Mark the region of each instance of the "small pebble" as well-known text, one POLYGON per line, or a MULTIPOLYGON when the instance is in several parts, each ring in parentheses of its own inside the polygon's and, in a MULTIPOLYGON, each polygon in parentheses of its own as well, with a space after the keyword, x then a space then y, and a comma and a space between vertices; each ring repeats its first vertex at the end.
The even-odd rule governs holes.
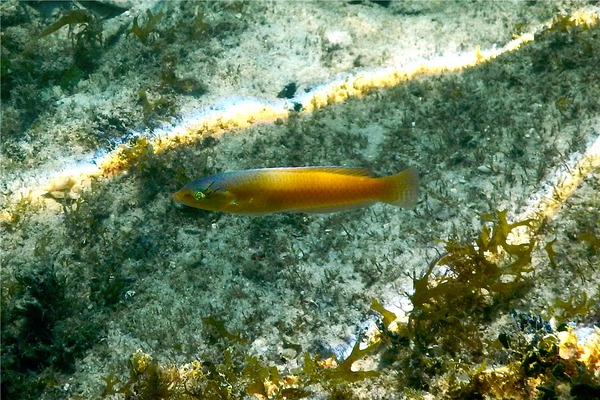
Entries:
POLYGON ((491 167, 490 167, 486 165, 481 165, 476 169, 479 171, 483 173, 491 173, 492 171, 491 167))

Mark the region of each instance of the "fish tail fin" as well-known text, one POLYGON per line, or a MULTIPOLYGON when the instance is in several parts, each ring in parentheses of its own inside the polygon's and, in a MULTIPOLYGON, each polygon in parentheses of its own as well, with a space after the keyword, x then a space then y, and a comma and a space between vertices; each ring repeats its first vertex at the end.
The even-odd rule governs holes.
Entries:
POLYGON ((412 168, 409 168, 397 174, 382 178, 386 180, 386 187, 387 185, 386 195, 383 201, 393 205, 405 208, 411 208, 415 206, 419 195, 419 178, 416 169, 412 168))

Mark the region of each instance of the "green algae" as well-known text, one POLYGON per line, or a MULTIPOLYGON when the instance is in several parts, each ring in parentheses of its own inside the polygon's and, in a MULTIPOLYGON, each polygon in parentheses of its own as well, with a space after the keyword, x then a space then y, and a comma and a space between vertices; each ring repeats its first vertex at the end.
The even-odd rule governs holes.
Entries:
POLYGON ((156 26, 161 20, 164 14, 163 12, 159 12, 154 15, 151 10, 146 10, 146 21, 140 26, 138 23, 138 16, 135 16, 132 23, 132 27, 125 32, 128 34, 132 34, 139 40, 143 43, 146 44, 150 35, 156 30, 156 26))
POLYGON ((2 219, 1 226, 9 231, 15 231, 19 229, 27 220, 30 215, 32 207, 31 203, 32 201, 32 197, 30 193, 28 196, 23 196, 15 203, 12 206, 7 212, 9 217, 2 219))
POLYGON ((215 345, 222 348, 222 359, 209 361, 195 360, 182 366, 158 363, 148 354, 138 350, 132 357, 129 378, 123 382, 118 378, 119 374, 113 371, 101 379, 106 383, 100 397, 105 398, 119 393, 130 399, 233 399, 240 398, 245 394, 261 398, 298 399, 309 397, 314 393, 314 385, 320 385, 328 392, 337 396, 346 392, 344 388, 347 384, 379 376, 379 371, 353 371, 352 367, 354 363, 373 353, 380 344, 376 343, 362 348, 362 337, 358 339, 349 356, 338 365, 333 358, 321 361, 319 357, 304 353, 304 366, 295 372, 281 373, 276 366, 268 365, 257 357, 246 354, 244 348, 238 345, 246 343, 241 340, 239 334, 232 333, 224 329, 221 321, 215 318, 205 319, 211 325, 223 333, 222 340, 215 345))
POLYGON ((47 27, 40 33, 39 37, 43 37, 51 34, 59 30, 64 26, 69 26, 69 37, 76 41, 82 41, 102 43, 102 25, 98 16, 91 12, 85 9, 74 9, 66 12, 56 21, 47 27), (75 32, 76 27, 80 27, 79 31, 75 32))
POLYGON ((100 332, 99 325, 82 303, 75 307, 67 280, 50 265, 38 265, 35 269, 17 274, 14 280, 9 282, 3 281, 2 292, 2 390, 3 396, 27 397, 36 398, 42 390, 57 387, 59 374, 73 372, 75 363, 98 338, 100 332))
POLYGON ((371 307, 372 310, 377 312, 377 313, 381 314, 382 318, 384 327, 389 327, 393 321, 394 322, 397 318, 397 316, 393 313, 385 309, 381 303, 374 298, 372 298, 372 302, 371 307))
POLYGON ((68 90, 72 89, 78 84, 80 80, 84 79, 98 67, 97 59, 102 55, 104 51, 103 28, 103 19, 90 10, 77 8, 64 12, 61 17, 42 31, 39 36, 40 39, 52 34, 65 26, 69 27, 67 37, 71 41, 72 49, 72 65, 63 71, 61 79, 61 88, 68 90))
MULTIPOLYGON (((576 356, 577 350, 573 346, 577 339, 570 330, 562 332, 549 332, 544 328, 530 332, 532 339, 526 339, 523 335, 520 340, 514 341, 510 348, 512 361, 501 367, 490 368, 486 365, 482 364, 471 372, 468 382, 461 382, 455 381, 454 387, 449 390, 449 398, 455 399, 470 398, 484 393, 495 398, 520 398, 537 393, 537 398, 545 399, 560 398, 591 399, 596 397, 600 390, 600 382, 594 371, 594 366, 583 362, 576 356)), ((596 344, 596 359, 600 349, 596 344)))
MULTIPOLYGON (((437 376, 448 385, 444 395, 452 399, 463 399, 486 395, 502 398, 522 397, 534 390, 543 398, 554 398, 568 392, 577 398, 589 398, 585 393, 597 393, 600 383, 594 372, 594 361, 584 363, 577 359, 582 350, 574 350, 578 339, 573 335, 567 339, 559 333, 568 329, 562 323, 555 332, 541 317, 515 313, 516 303, 534 284, 531 266, 531 254, 537 241, 533 238, 516 246, 506 241, 515 228, 531 226, 534 221, 528 220, 508 223, 505 211, 497 211, 493 214, 481 216, 484 222, 479 237, 471 245, 447 240, 445 253, 432 262, 423 276, 413 278, 414 292, 408 295, 414 308, 408 315, 408 323, 401 323, 395 314, 387 310, 375 299, 371 308, 382 315, 384 351, 382 357, 385 369, 398 368, 406 375, 402 383, 416 389, 435 392, 432 377, 437 376), (495 340, 481 333, 494 321, 507 314, 514 323, 506 325, 495 340), (486 363, 494 357, 502 362, 492 368, 486 363), (444 268, 444 272, 434 272, 439 265, 444 268), (461 366, 457 371, 457 359, 462 359, 461 366), (461 370, 469 379, 460 378, 461 370), (393 328, 392 322, 399 324, 393 328)), ((582 292, 565 300, 557 298, 546 314, 568 321, 597 314, 599 303, 582 292)), ((556 256, 551 247, 555 240, 545 247, 549 263, 553 263, 556 256)), ((590 349, 592 360, 599 357, 600 346, 591 343, 590 349)))
MULTIPOLYGON (((216 335, 212 341, 218 348, 229 342, 223 350, 224 358, 216 364, 208 363, 209 367, 218 370, 221 374, 202 375, 193 386, 198 387, 219 376, 220 380, 208 386, 221 389, 211 394, 204 392, 197 394, 169 392, 164 388, 176 388, 181 382, 181 376, 173 372, 176 367, 161 366, 152 362, 147 372, 137 370, 134 356, 132 379, 124 385, 125 391, 159 393, 168 398, 220 398, 227 398, 238 393, 274 398, 303 398, 311 395, 311 385, 320 385, 327 393, 343 393, 345 384, 363 380, 377 379, 389 368, 395 368, 390 356, 394 347, 401 349, 394 354, 405 355, 404 349, 410 346, 410 356, 399 360, 401 365, 410 359, 413 376, 407 376, 405 383, 414 388, 423 389, 425 384, 419 375, 424 373, 441 374, 452 365, 452 357, 469 357, 471 363, 479 359, 491 344, 476 333, 499 314, 508 312, 516 296, 531 286, 530 269, 531 254, 535 243, 534 239, 518 245, 510 243, 509 237, 514 229, 532 224, 531 220, 508 223, 505 211, 497 211, 493 214, 482 216, 484 223, 476 241, 466 245, 455 241, 446 241, 446 253, 431 263, 426 273, 421 278, 414 278, 414 293, 408 296, 415 307, 409 314, 409 321, 401 329, 406 338, 399 340, 396 331, 382 330, 383 338, 364 346, 364 336, 360 334, 349 356, 337 364, 334 358, 324 360, 305 352, 301 369, 284 374, 275 367, 264 364, 259 358, 245 354, 244 341, 240 335, 228 331, 223 320, 214 317, 204 318, 205 325, 216 335), (389 366, 379 371, 355 371, 352 366, 359 360, 375 355, 383 344, 389 366), (440 264, 450 270, 443 273, 434 272, 440 264), (500 282, 506 274, 514 278, 509 282, 500 282)), ((456 381, 449 392, 453 398, 460 398, 461 393, 472 393, 486 385, 490 391, 497 384, 482 376, 486 364, 471 369, 472 385, 468 386, 456 381)), ((383 325, 388 328, 398 317, 387 310, 377 300, 372 299, 372 309, 383 316, 383 325)), ((521 363, 519 368, 533 368, 533 357, 543 353, 550 342, 543 341, 535 347, 537 352, 521 363)), ((504 335, 504 344, 513 351, 515 341, 504 335)))
POLYGON ((413 279, 414 293, 409 296, 414 308, 410 315, 409 328, 419 346, 425 349, 434 344, 441 346, 442 350, 449 354, 456 354, 467 349, 471 354, 479 354, 483 350, 484 344, 477 333, 478 327, 490 321, 497 314, 510 308, 514 300, 522 296, 533 283, 532 278, 526 274, 531 272, 531 253, 534 247, 535 239, 518 245, 507 243, 507 236, 517 227, 530 225, 530 220, 508 223, 506 219, 506 211, 498 211, 493 215, 484 215, 483 220, 492 223, 491 230, 486 223, 482 226, 481 233, 474 243, 464 244, 451 240, 446 242, 445 249, 446 253, 432 263, 422 277, 413 279), (434 272, 438 264, 448 269, 444 272, 434 272), (507 253, 508 257, 502 257, 502 253, 507 253), (451 337, 446 334, 452 332, 451 337))
MULTIPOLYGON (((590 298, 586 292, 582 292, 578 290, 570 294, 568 298, 564 299, 558 298, 555 301, 548 309, 548 314, 559 317, 561 321, 572 321, 600 314, 600 299, 596 298, 590 298)), ((600 284, 598 288, 600 289, 600 284)))

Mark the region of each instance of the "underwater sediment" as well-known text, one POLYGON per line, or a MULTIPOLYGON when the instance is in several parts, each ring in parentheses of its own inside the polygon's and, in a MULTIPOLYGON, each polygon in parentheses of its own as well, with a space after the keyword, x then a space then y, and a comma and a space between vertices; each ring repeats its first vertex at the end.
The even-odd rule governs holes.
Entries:
POLYGON ((592 398, 600 391, 599 286, 599 168, 600 97, 598 8, 572 3, 488 3, 350 2, 344 3, 178 2, 28 4, 14 1, 1 4, 2 29, 2 393, 10 398, 461 398, 592 398), (415 209, 403 210, 387 205, 327 214, 286 213, 251 217, 178 208, 170 196, 190 181, 222 172, 258 168, 327 165, 366 168, 383 177, 410 167, 419 171, 421 193, 415 209))

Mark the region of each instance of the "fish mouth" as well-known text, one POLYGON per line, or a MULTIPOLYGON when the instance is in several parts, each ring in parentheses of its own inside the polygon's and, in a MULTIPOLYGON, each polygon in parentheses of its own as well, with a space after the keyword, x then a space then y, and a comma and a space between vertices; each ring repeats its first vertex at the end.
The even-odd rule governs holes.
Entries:
POLYGON ((180 190, 172 194, 172 198, 175 203, 179 205, 186 205, 186 201, 185 200, 186 196, 184 191, 182 190, 180 190))

